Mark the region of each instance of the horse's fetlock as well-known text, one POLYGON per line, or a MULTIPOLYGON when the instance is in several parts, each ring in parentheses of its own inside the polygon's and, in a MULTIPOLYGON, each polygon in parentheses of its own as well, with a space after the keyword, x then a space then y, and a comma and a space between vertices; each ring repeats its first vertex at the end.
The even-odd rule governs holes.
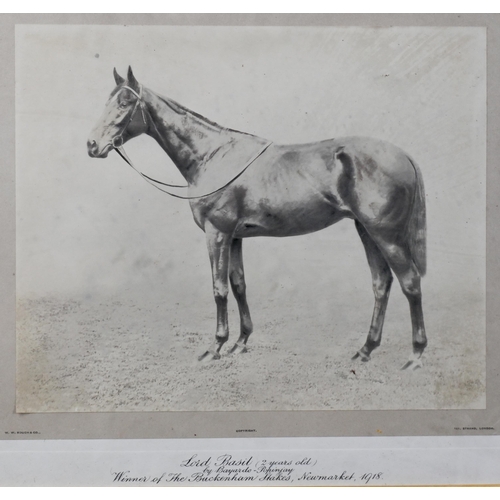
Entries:
POLYGON ((218 346, 220 346, 227 342, 229 338, 229 332, 221 332, 223 333, 217 332, 215 336, 215 341, 218 346))
POLYGON ((242 335, 247 336, 249 336, 253 331, 253 325, 251 321, 247 322, 242 322, 241 327, 241 331, 242 335))
POLYGON ((366 340, 363 350, 367 352, 367 353, 371 353, 374 349, 380 346, 381 342, 381 337, 378 337, 380 338, 374 339, 370 338, 366 340))
POLYGON ((418 338, 420 339, 415 339, 412 344, 413 344, 414 351, 422 351, 426 348, 428 343, 427 338, 418 338))

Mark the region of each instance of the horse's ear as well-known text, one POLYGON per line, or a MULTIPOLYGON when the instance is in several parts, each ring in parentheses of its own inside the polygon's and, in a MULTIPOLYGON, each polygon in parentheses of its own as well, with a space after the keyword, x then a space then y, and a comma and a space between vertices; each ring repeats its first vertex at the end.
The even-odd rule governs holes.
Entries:
POLYGON ((117 73, 116 68, 113 69, 113 74, 115 81, 117 85, 120 85, 124 83, 125 79, 123 78, 117 73))
POLYGON ((132 68, 129 65, 127 76, 127 81, 129 86, 133 89, 137 91, 139 90, 139 84, 138 82, 133 74, 132 68))

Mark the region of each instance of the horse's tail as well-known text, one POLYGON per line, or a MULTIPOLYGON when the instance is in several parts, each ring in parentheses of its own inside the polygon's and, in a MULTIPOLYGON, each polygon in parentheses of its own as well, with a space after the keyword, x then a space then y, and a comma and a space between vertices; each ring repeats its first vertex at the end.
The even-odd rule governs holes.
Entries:
POLYGON ((409 158, 410 163, 413 165, 416 176, 416 182, 413 205, 407 228, 407 234, 409 247, 412 259, 422 277, 426 272, 426 212, 425 193, 422 175, 418 166, 413 160, 409 158))

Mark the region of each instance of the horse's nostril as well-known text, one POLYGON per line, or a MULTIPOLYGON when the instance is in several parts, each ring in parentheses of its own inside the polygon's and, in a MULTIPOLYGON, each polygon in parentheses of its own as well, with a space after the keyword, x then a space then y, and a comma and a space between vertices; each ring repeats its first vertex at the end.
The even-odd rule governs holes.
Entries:
POLYGON ((96 141, 94 140, 88 140, 87 142, 87 146, 89 155, 94 155, 97 151, 98 147, 96 141))

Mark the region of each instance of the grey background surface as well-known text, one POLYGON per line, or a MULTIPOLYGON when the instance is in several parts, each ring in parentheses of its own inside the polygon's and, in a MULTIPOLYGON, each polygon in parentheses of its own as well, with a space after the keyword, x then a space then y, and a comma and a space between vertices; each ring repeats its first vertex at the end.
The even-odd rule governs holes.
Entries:
MULTIPOLYGON (((172 199, 150 188, 115 154, 98 161, 88 158, 85 142, 113 86, 112 67, 124 74, 129 63, 144 86, 168 96, 220 124, 267 138, 279 144, 302 143, 350 135, 377 137, 398 145, 415 159, 423 171, 427 194, 429 271, 425 283, 426 288, 447 293, 454 287, 485 294, 485 109, 486 105, 485 30, 474 28, 387 28, 239 27, 19 26, 17 30, 16 66, 17 196, 17 296, 66 292, 93 293, 97 290, 137 286, 141 293, 152 289, 150 279, 161 275, 166 289, 177 295, 192 294, 193 283, 210 283, 203 233, 193 224, 188 203, 172 199)), ((262 295, 272 293, 272 288, 297 286, 283 255, 324 263, 325 272, 314 275, 315 280, 335 281, 335 272, 329 268, 339 261, 353 269, 351 278, 362 289, 366 280, 363 251, 352 223, 346 221, 323 232, 299 238, 245 240, 249 278, 262 295), (347 238, 352 239, 349 254, 339 253, 333 242, 347 238)), ((183 182, 171 161, 153 140, 143 135, 125 147, 138 167, 156 178, 183 182)), ((206 294, 207 288, 199 285, 200 294, 206 294)))
MULTIPOLYGON (((471 128, 464 127, 472 114, 481 110, 481 101, 471 104, 470 100, 464 99, 465 94, 478 81, 463 79, 463 74, 454 74, 451 68, 439 67, 434 75, 434 87, 423 87, 422 94, 412 93, 400 102, 394 98, 394 83, 385 84, 383 74, 379 74, 382 64, 375 64, 369 53, 356 63, 364 69, 362 73, 368 75, 366 83, 359 77, 359 67, 351 67, 349 54, 344 54, 344 63, 338 79, 332 79, 333 89, 338 85, 339 93, 328 89, 328 97, 334 96, 336 100, 331 107, 338 111, 333 116, 325 106, 318 106, 318 95, 326 91, 319 89, 315 96, 303 91, 305 83, 297 83, 293 93, 299 97, 295 109, 315 109, 321 120, 301 117, 294 122, 288 103, 280 103, 284 95, 283 88, 291 86, 289 75, 281 66, 279 71, 272 64, 268 72, 276 71, 272 81, 277 83, 274 89, 264 74, 252 73, 255 88, 248 87, 248 76, 243 69, 239 71, 239 61, 231 61, 230 54, 225 53, 226 45, 214 43, 214 54, 224 53, 232 75, 237 77, 231 85, 226 81, 222 94, 220 85, 216 85, 221 73, 215 72, 212 66, 207 66, 213 73, 204 71, 202 89, 199 87, 199 70, 206 61, 199 62, 183 69, 186 71, 184 80, 164 74, 156 69, 156 72, 147 72, 148 58, 130 62, 130 57, 125 61, 116 62, 116 55, 97 50, 87 54, 88 79, 75 78, 75 70, 71 69, 72 58, 64 59, 64 54, 73 54, 80 49, 77 41, 69 50, 59 46, 57 51, 47 51, 47 61, 52 61, 53 66, 65 70, 63 79, 74 83, 74 93, 68 101, 68 95, 58 89, 55 81, 43 82, 43 75, 52 74, 46 71, 48 65, 36 72, 36 68, 30 68, 42 77, 41 84, 27 89, 23 102, 26 107, 22 112, 36 120, 32 115, 50 116, 53 125, 60 132, 64 129, 67 134, 44 141, 37 138, 26 150, 18 151, 18 159, 23 158, 23 164, 34 165, 40 157, 48 156, 40 153, 58 151, 58 165, 67 167, 58 171, 48 184, 46 175, 39 176, 36 171, 30 171, 29 179, 18 184, 32 187, 24 202, 22 196, 19 199, 20 214, 23 209, 29 211, 35 198, 46 208, 43 211, 36 210, 36 217, 45 217, 43 224, 27 225, 19 231, 19 262, 33 262, 32 272, 22 274, 26 266, 18 265, 20 294, 71 291, 72 288, 92 290, 98 287, 114 286, 125 275, 128 281, 120 283, 121 286, 145 286, 141 280, 145 273, 143 267, 135 277, 133 271, 137 271, 137 262, 141 262, 141 255, 131 253, 114 267, 107 268, 103 274, 100 259, 96 258, 96 249, 103 252, 105 258, 116 256, 117 249, 122 248, 127 243, 123 240, 113 242, 115 246, 107 245, 103 249, 102 234, 108 234, 108 227, 115 227, 120 221, 116 219, 103 219, 100 204, 91 204, 88 199, 76 200, 72 196, 76 191, 66 192, 67 181, 76 182, 80 190, 83 182, 91 190, 102 190, 95 192, 96 200, 106 199, 106 192, 101 192, 113 186, 113 204, 127 200, 130 202, 130 188, 135 194, 138 187, 138 178, 132 176, 133 172, 124 172, 124 167, 116 158, 113 161, 113 172, 106 171, 108 166, 99 166, 99 181, 95 186, 91 175, 82 176, 79 172, 76 177, 70 166, 75 164, 73 155, 81 157, 84 162, 91 162, 86 158, 84 149, 80 152, 74 146, 79 139, 60 122, 71 108, 71 116, 82 121, 82 130, 94 121, 96 112, 102 105, 96 96, 101 93, 105 98, 112 86, 111 79, 89 77, 93 70, 95 75, 109 74, 109 66, 121 64, 122 73, 129 62, 134 66, 136 74, 142 82, 221 123, 282 142, 304 142, 334 135, 377 135, 389 139, 406 149, 417 158, 425 173, 429 169, 431 180, 427 182, 430 210, 444 214, 443 226, 429 226, 430 239, 433 242, 429 250, 434 256, 434 261, 439 269, 439 279, 435 273, 433 287, 439 290, 441 285, 445 291, 451 282, 454 287, 476 286, 478 291, 484 286, 484 277, 481 275, 481 255, 484 251, 481 235, 484 231, 484 211, 480 201, 484 195, 485 183, 479 166, 485 158, 481 158, 481 125, 477 128, 478 136, 471 135, 471 128), (78 219, 78 211, 70 212, 78 206, 81 214, 83 209, 87 215, 93 212, 97 225, 93 227, 83 227, 87 237, 74 241, 73 232, 63 226, 78 219), (353 118, 351 104, 339 94, 346 86, 369 102, 358 101, 357 116, 353 118), (455 183, 445 183, 455 170, 450 165, 474 165, 471 176, 465 178, 463 169, 455 183), (426 115, 425 109, 418 109, 418 100, 435 98, 435 107, 426 109, 438 109, 441 113, 426 115), (242 89, 247 97, 253 91, 260 106, 251 106, 251 99, 238 99, 237 95, 231 95, 226 89, 242 89), (79 266, 68 265, 63 256, 71 254, 72 264, 75 258, 85 262, 93 272, 79 273, 79 266), (442 162, 429 151, 429 144, 434 151, 445 141, 448 148, 445 152, 441 146, 442 162), (96 105, 81 107, 83 96, 92 94, 96 105), (466 204, 466 218, 456 216, 457 212, 462 213, 464 200, 471 198, 479 203, 466 204), (408 125, 408 108, 423 111, 408 125), (451 91, 439 94, 443 78, 451 83, 451 91), (460 255, 450 255, 449 249, 461 247, 465 250, 466 260, 460 255), (452 189, 454 206, 450 206, 450 199, 439 196, 446 189, 452 189), (374 108, 388 119, 381 124, 371 111, 374 108), (45 252, 30 254, 32 248, 49 244, 45 252), (36 242, 29 241, 37 228, 44 227, 36 242), (416 128, 422 133, 416 139, 410 131, 416 128), (54 221, 56 213, 68 215, 66 218, 54 221), (378 75, 382 79, 378 87, 373 83, 378 75), (364 90, 369 86, 372 89, 371 99, 364 90), (51 244, 59 250, 51 256, 51 244), (52 269, 50 281, 45 273, 47 269, 52 269), (425 164, 438 166, 431 171, 425 164), (55 207, 50 205, 56 199, 59 206, 55 207), (62 110, 63 116, 57 116, 57 110, 62 110), (281 122, 283 127, 276 128, 276 123, 281 122), (103 86, 97 89, 94 86, 98 83, 103 86), (315 103, 307 102, 307 99, 314 99, 315 103), (140 77, 148 73, 148 79, 140 77), (39 92, 40 88, 44 97, 42 99, 39 92), (270 110, 271 103, 277 106, 270 110), (53 61, 48 54, 54 55, 53 61), (460 149, 465 144, 469 147, 460 149)), ((151 231, 153 222, 144 221, 139 213, 139 196, 136 201, 134 198, 130 213, 119 213, 128 229, 140 222, 144 232, 138 235, 141 240, 145 237, 153 239, 147 245, 155 247, 159 255, 173 259, 177 249, 191 241, 194 241, 193 252, 199 252, 199 262, 204 262, 204 238, 191 221, 187 207, 184 207, 186 214, 172 202, 171 205, 177 208, 165 211, 165 226, 167 231, 180 222, 187 223, 170 241, 162 235, 161 238, 155 239, 159 232, 151 231), (174 226, 168 224, 168 217, 175 219, 174 226)), ((272 435, 273 432, 295 434, 290 427, 283 431, 281 425, 275 426, 273 419, 276 415, 225 414, 222 418, 228 425, 220 425, 220 421, 203 425, 203 429, 210 435, 223 435, 233 422, 244 422, 248 418, 261 422, 260 430, 265 420, 265 430, 262 435, 272 435)), ((287 269, 278 269, 275 280, 262 280, 257 274, 254 282, 261 293, 273 293, 275 287, 298 286, 295 278, 287 282, 287 269)), ((164 155, 156 157, 151 144, 141 143, 130 146, 131 156, 146 157, 151 164, 165 163, 164 155), (145 156, 144 151, 147 149, 148 154, 145 156)), ((443 429, 435 427, 440 420, 436 411, 425 415, 426 423, 421 422, 410 432, 423 433, 443 432, 443 429)), ((357 434, 371 418, 371 412, 357 413, 348 426, 342 426, 341 433, 357 434)), ((274 243, 271 240, 266 241, 266 254, 276 255, 276 245, 280 245, 281 252, 297 251, 297 246, 284 240, 274 243)), ((318 419, 318 424, 305 431, 299 423, 300 432, 313 435, 332 432, 325 430, 322 414, 308 414, 309 421, 311 416, 318 419)), ((106 433, 108 429, 109 418, 136 422, 142 417, 121 415, 122 416, 95 416, 100 421, 99 429, 106 433)), ((140 198, 142 203, 148 197, 148 203, 152 203, 146 212, 158 213, 164 210, 165 199, 155 202, 149 193, 140 198)), ((178 289, 184 285, 182 273, 175 275, 175 265, 168 267, 168 279, 177 285, 171 288, 178 289)), ((62 417, 51 416, 52 420, 44 416, 29 416, 36 423, 56 421, 59 417, 68 422, 79 417, 69 415, 62 417)), ((354 270, 362 262, 363 256, 357 240, 351 247, 358 249, 358 256, 351 253, 352 260, 357 262, 353 265, 354 270)), ((306 245, 306 251, 312 251, 321 247, 321 233, 319 233, 315 242, 306 244, 304 239, 302 245, 306 245)), ((465 62, 481 65, 481 61, 459 51, 465 62)), ((295 429, 301 419, 300 411, 293 415, 287 414, 295 429)), ((397 434, 399 429, 407 427, 404 421, 395 418, 393 432, 397 434)), ((444 53, 438 51, 447 50, 439 42, 432 46, 437 58, 444 53)), ((20 75, 28 80, 29 64, 19 66, 20 75)), ((348 240, 351 236, 344 228, 332 228, 338 238, 339 229, 343 237, 348 240)), ((359 288, 366 288, 364 279, 352 274, 353 283, 359 278, 359 288)), ((339 414, 325 416, 329 422, 337 419, 344 420, 344 416, 339 414)), ((153 276, 157 276, 158 269, 146 261, 146 274, 148 265, 153 276)), ((138 237, 133 231, 119 233, 133 240, 138 237)), ((97 167, 92 163, 81 166, 82 170, 95 170, 97 167)), ((247 268, 252 268, 251 251, 247 251, 247 268)), ((255 264, 262 264, 264 252, 255 257, 255 264)), ((179 57, 177 62, 182 67, 183 58, 176 52, 168 57, 179 57)), ((208 267, 200 265, 199 272, 208 276, 208 267)), ((276 268, 276 262, 270 264, 265 271, 267 274, 276 268)), ((155 418, 177 419, 174 415, 163 416, 155 415, 155 418)), ((18 134, 23 132, 21 119, 17 125, 18 134)), ((199 415, 189 416, 199 426, 199 415)), ((71 36, 78 34, 78 28, 68 30, 71 36)), ((366 38, 362 44, 374 47, 366 38)), ((346 36, 357 30, 345 30, 346 36)), ((458 419, 467 413, 457 412, 458 419)), ((184 432, 177 427, 174 433, 184 432)), ((400 75, 400 77, 411 78, 411 75, 400 75)), ((316 46, 313 40, 308 48, 316 46)), ((406 51, 407 56, 412 57, 411 51, 406 51)), ((145 185, 141 187, 145 191, 149 188, 145 185)), ((27 217, 27 221, 33 221, 33 217, 27 217)), ((397 95, 402 95, 399 87, 397 95)), ((294 77, 293 82, 301 81, 294 77)), ((106 40, 100 40, 101 46, 106 40)), ((254 57, 259 57, 259 50, 254 57)), ((340 50, 336 44, 335 51, 340 50)), ((87 416, 89 423, 92 417, 87 416)), ((472 75, 478 76, 473 70, 472 75)))

